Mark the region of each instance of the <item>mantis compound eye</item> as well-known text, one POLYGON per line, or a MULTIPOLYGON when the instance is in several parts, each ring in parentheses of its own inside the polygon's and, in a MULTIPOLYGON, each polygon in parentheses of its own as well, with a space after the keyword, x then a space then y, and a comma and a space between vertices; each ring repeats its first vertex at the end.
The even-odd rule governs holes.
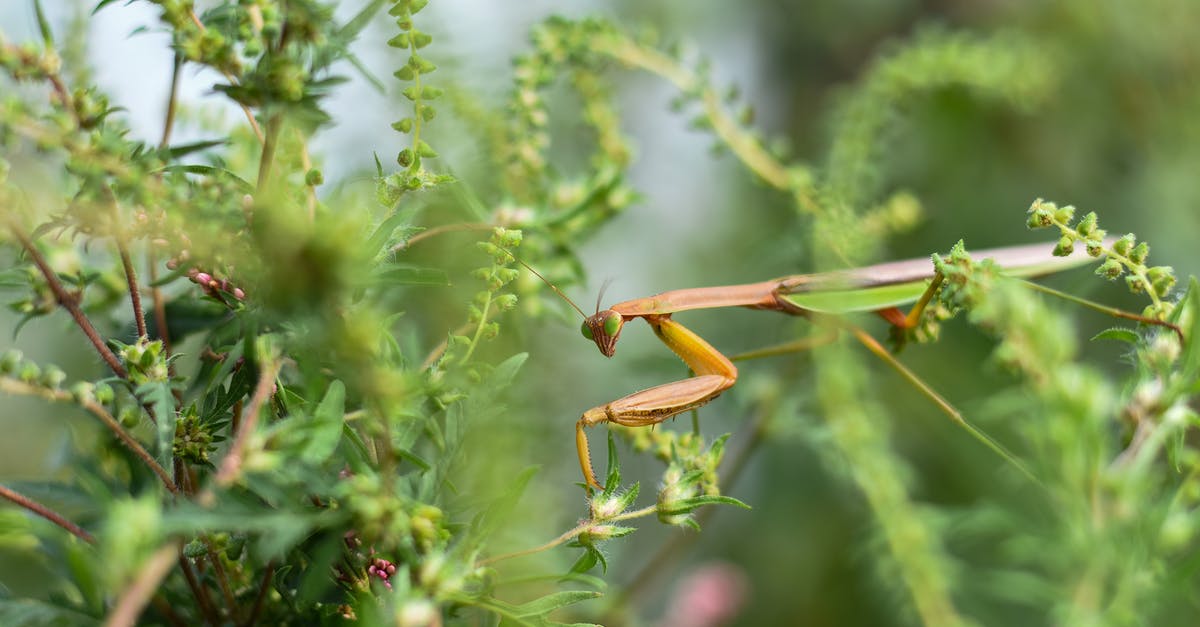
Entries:
POLYGON ((586 320, 582 324, 580 329, 583 336, 590 341, 594 341, 594 337, 591 329, 586 320))
POLYGON ((611 337, 617 335, 623 323, 622 316, 616 312, 612 312, 605 317, 603 327, 605 334, 611 337))

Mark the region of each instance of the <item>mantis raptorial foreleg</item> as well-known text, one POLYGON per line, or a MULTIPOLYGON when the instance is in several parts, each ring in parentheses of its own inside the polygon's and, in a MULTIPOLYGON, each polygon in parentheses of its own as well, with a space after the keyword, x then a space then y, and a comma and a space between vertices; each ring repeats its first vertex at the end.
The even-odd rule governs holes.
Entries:
POLYGON ((577 423, 576 441, 581 468, 588 485, 601 489, 591 465, 588 443, 584 429, 593 425, 609 422, 631 427, 653 425, 679 414, 702 406, 718 396, 737 381, 737 370, 730 360, 695 333, 671 319, 669 314, 644 316, 662 342, 680 357, 695 375, 686 379, 657 386, 636 392, 599 407, 588 409, 577 423))

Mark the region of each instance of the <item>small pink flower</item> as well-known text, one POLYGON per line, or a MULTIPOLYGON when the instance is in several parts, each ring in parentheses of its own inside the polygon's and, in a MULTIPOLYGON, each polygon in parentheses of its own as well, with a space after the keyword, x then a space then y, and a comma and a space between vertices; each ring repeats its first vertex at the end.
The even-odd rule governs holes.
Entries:
POLYGON ((679 583, 660 623, 660 627, 718 627, 729 623, 738 613, 746 600, 747 582, 743 569, 729 563, 717 562, 703 565, 688 575, 679 583))

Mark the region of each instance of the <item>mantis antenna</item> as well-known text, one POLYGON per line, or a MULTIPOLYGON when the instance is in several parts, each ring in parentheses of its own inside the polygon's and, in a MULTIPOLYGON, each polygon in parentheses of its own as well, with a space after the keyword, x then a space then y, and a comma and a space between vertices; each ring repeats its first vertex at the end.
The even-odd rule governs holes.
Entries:
MULTIPOLYGON (((535 275, 541 280, 560 297, 566 302, 584 318, 589 317, 575 303, 550 281, 539 272, 507 249, 500 248, 514 260, 535 275)), ((603 288, 600 294, 603 295, 603 288)))
POLYGON ((596 302, 595 311, 598 313, 600 310, 600 306, 603 298, 607 290, 611 285, 613 281, 611 277, 605 279, 600 287, 596 302))

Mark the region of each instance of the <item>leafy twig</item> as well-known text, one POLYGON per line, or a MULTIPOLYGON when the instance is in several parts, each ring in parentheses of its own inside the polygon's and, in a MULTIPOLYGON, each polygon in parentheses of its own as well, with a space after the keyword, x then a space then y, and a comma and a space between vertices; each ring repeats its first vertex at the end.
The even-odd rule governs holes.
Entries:
POLYGON ((570 541, 597 525, 622 521, 657 513, 658 505, 647 506, 647 507, 606 518, 602 521, 591 520, 581 523, 574 528, 564 533, 552 540, 540 546, 480 560, 476 563, 477 567, 487 566, 502 561, 536 553, 551 549, 570 541))
POLYGON ((10 220, 9 227, 20 244, 34 262, 45 279, 57 302, 66 309, 112 371, 121 378, 127 378, 127 372, 115 354, 110 350, 79 306, 78 298, 67 292, 54 271, 25 231, 14 221, 10 220))
POLYGON ((23 508, 28 510, 40 516, 61 527, 73 535, 90 544, 95 544, 96 538, 82 528, 46 506, 9 488, 0 484, 0 496, 23 508))
POLYGON ((166 488, 173 493, 178 493, 178 488, 170 476, 146 449, 96 400, 88 398, 77 399, 69 392, 31 385, 6 377, 0 377, 0 389, 7 392, 37 396, 51 400, 65 402, 75 402, 94 415, 158 476, 166 488))

